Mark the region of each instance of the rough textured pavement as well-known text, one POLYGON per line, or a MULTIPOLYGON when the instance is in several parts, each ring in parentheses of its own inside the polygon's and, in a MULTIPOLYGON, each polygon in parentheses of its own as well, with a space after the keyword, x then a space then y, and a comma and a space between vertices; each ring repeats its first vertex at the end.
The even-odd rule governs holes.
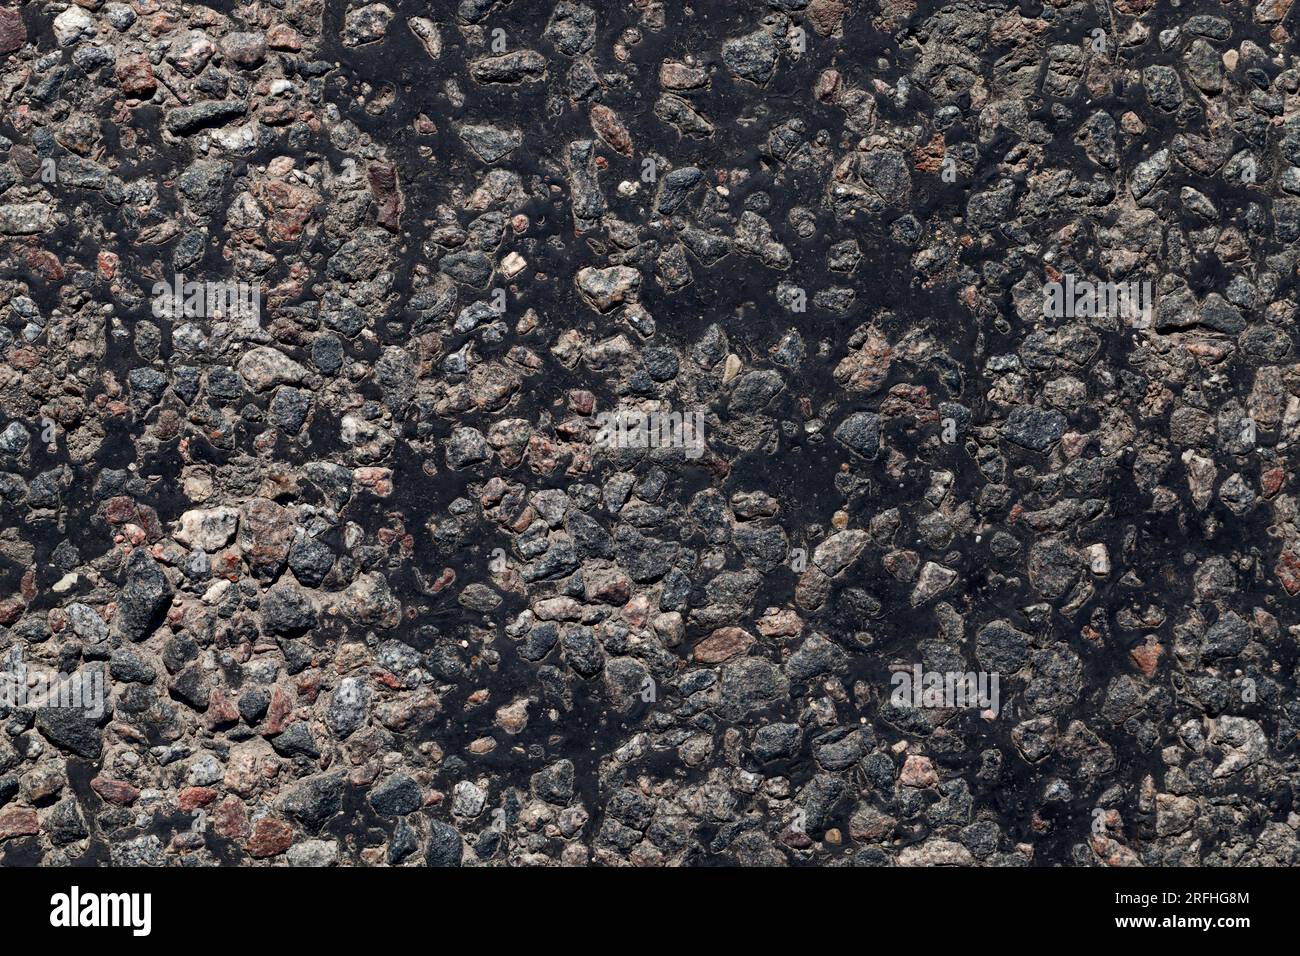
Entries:
POLYGON ((0 863, 198 865, 1248 865, 1296 863, 1300 524, 1292 446, 1300 435, 1296 297, 1300 226, 1300 92, 1290 0, 937 3, 908 0, 514 0, 216 3, 61 1, 0 7, 0 645, 0 863))

